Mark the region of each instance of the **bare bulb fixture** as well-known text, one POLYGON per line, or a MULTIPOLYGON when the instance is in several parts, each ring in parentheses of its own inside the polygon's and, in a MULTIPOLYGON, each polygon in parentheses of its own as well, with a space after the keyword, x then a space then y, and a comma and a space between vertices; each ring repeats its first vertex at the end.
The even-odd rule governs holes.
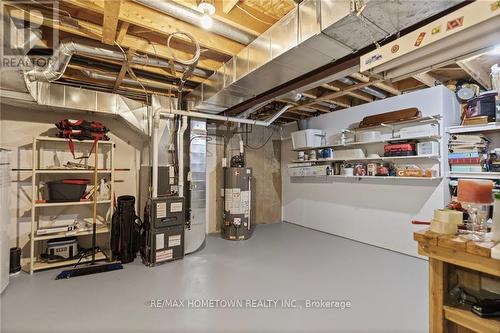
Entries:
POLYGON ((213 20, 212 17, 204 13, 201 19, 201 26, 205 29, 209 29, 211 28, 213 24, 213 20))
POLYGON ((199 0, 198 3, 198 8, 203 14, 203 15, 200 22, 202 27, 205 29, 209 29, 211 28, 213 24, 213 20, 211 16, 212 15, 214 14, 216 10, 214 5, 214 1, 212 0, 199 0))

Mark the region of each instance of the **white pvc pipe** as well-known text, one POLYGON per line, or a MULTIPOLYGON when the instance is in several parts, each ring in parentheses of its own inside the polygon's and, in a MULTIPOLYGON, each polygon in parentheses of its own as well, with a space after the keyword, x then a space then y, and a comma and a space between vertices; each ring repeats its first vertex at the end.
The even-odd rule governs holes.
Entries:
POLYGON ((188 125, 188 117, 192 117, 204 119, 209 119, 248 124, 267 127, 273 123, 276 119, 289 109, 292 105, 286 105, 272 117, 265 121, 223 116, 204 113, 199 112, 178 110, 162 107, 155 108, 153 116, 154 120, 153 125, 153 130, 152 134, 153 138, 152 143, 153 147, 152 176, 152 194, 153 198, 157 198, 158 188, 157 190, 158 178, 158 138, 160 114, 166 116, 170 117, 174 115, 182 115, 182 125, 178 134, 178 147, 179 173, 179 195, 183 197, 184 177, 184 165, 183 137, 188 125))
POLYGON ((248 124, 267 127, 273 123, 274 121, 291 107, 291 105, 286 105, 281 109, 274 115, 269 119, 265 121, 248 119, 218 115, 192 111, 176 110, 171 110, 162 106, 157 109, 162 115, 179 115, 198 118, 204 119, 208 119, 239 123, 243 123, 248 124))
POLYGON ((179 177, 178 182, 179 192, 179 196, 184 197, 184 134, 188 126, 188 117, 183 115, 182 120, 182 124, 180 129, 178 133, 178 143, 177 147, 178 151, 178 167, 179 171, 178 175, 179 177))
POLYGON ((158 161, 159 155, 158 144, 158 140, 160 120, 160 113, 159 109, 155 109, 154 111, 153 117, 152 140, 152 180, 152 197, 157 199, 158 193, 158 166, 159 162, 158 161))

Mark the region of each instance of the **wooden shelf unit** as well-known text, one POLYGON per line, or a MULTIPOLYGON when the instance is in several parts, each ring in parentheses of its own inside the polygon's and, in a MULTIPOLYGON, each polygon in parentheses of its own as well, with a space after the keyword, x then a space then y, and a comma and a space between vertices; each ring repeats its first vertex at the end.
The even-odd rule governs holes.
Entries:
MULTIPOLYGON (((92 230, 85 230, 81 231, 75 230, 77 231, 72 231, 62 232, 50 234, 38 235, 34 236, 34 240, 36 241, 41 240, 47 240, 64 237, 69 237, 90 235, 92 234, 92 230)), ((105 226, 97 226, 96 230, 96 234, 106 233, 110 232, 110 229, 108 225, 103 225, 105 226)))
POLYGON ((482 318, 478 316, 471 312, 468 308, 464 308, 449 306, 443 306, 444 314, 445 319, 454 323, 462 327, 466 328, 475 332, 488 333, 500 333, 500 321, 496 319, 492 319, 482 318))
MULTIPOLYGON (((71 169, 67 168, 69 169, 40 169, 33 171, 37 174, 64 174, 68 173, 68 171, 74 174, 93 174, 95 170, 87 170, 71 169)), ((98 170, 98 174, 110 174, 114 171, 112 170, 98 170)))
POLYGON ((456 324, 461 328, 457 332, 473 332, 488 333, 495 332, 500 333, 500 321, 496 319, 490 319, 482 318, 473 313, 466 307, 447 304, 447 297, 450 286, 448 285, 450 272, 459 268, 475 274, 485 274, 495 277, 500 277, 500 260, 491 258, 491 249, 498 242, 478 242, 467 240, 455 235, 447 235, 435 233, 428 230, 423 230, 414 233, 414 240, 418 242, 418 253, 429 258, 429 333, 440 333, 455 332, 449 329, 449 322, 456 324))
MULTIPOLYGON (((34 203, 34 207, 54 207, 73 206, 86 205, 90 205, 94 204, 92 200, 84 200, 86 201, 66 202, 48 202, 40 203, 36 202, 34 203)), ((110 204, 112 200, 102 200, 97 202, 97 204, 110 204)))
MULTIPOLYGON (((76 265, 79 261, 79 259, 71 259, 69 260, 60 261, 54 262, 48 262, 34 261, 33 264, 33 271, 37 271, 49 269, 62 267, 76 265)), ((107 259, 107 258, 103 253, 99 252, 95 254, 95 261, 99 261, 107 259)), ((91 261, 91 258, 92 257, 88 256, 81 259, 79 263, 87 263, 91 261)))
MULTIPOLYGON (((78 259, 67 260, 50 263, 42 262, 37 259, 38 254, 35 254, 35 246, 38 242, 42 242, 61 237, 76 237, 92 235, 92 230, 72 231, 41 235, 37 235, 37 231, 39 227, 38 214, 38 210, 59 207, 67 208, 91 205, 95 204, 93 199, 71 202, 40 202, 38 198, 38 183, 42 175, 68 176, 75 175, 93 175, 95 169, 48 169, 40 165, 40 149, 42 142, 53 143, 66 143, 67 139, 50 137, 34 137, 32 148, 32 192, 31 215, 30 250, 30 256, 27 264, 23 265, 23 269, 33 275, 35 271, 72 265, 77 263, 78 259)), ((105 216, 111 216, 113 212, 114 182, 114 150, 115 144, 111 141, 99 141, 97 150, 92 153, 97 154, 104 149, 109 149, 109 154, 107 164, 103 169, 98 170, 98 174, 103 175, 105 174, 110 176, 110 197, 106 200, 97 200, 98 206, 109 205, 108 213, 99 217, 106 222, 104 225, 98 225, 96 232, 98 234, 109 234, 107 247, 109 245, 111 226, 111 221, 105 216)), ((94 144, 94 140, 73 140, 75 146, 81 145, 85 145, 90 148, 94 144)), ((102 260, 107 258, 101 253, 96 253, 96 260, 102 260)), ((91 259, 85 258, 81 262, 87 262, 91 259)), ((96 187, 99 184, 91 184, 96 187)))

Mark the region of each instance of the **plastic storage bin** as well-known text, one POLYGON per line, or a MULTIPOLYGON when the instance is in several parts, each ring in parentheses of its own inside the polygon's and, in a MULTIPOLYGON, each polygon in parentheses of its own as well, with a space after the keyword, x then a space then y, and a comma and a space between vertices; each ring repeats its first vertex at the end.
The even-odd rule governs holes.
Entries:
POLYGON ((52 181, 47 183, 50 201, 79 201, 85 193, 86 188, 89 183, 89 180, 83 179, 68 179, 64 180, 52 181))
POLYGON ((293 149, 315 148, 316 147, 321 146, 326 144, 325 139, 326 134, 325 131, 317 129, 308 129, 306 130, 297 131, 291 133, 292 139, 293 149))

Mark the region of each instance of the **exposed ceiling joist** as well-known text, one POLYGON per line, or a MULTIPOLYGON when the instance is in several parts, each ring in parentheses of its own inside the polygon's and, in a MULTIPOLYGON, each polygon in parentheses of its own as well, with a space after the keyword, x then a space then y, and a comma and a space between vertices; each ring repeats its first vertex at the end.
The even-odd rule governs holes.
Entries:
POLYGON ((474 58, 460 61, 458 61, 457 64, 462 69, 482 86, 489 91, 491 88, 491 80, 487 72, 475 63, 474 58))
MULTIPOLYGON (((306 87, 314 87, 318 85, 318 82, 325 82, 325 79, 335 76, 338 77, 344 77, 354 72, 359 70, 359 57, 354 57, 341 63, 331 63, 299 77, 277 87, 230 108, 226 112, 227 115, 232 116, 240 114, 249 108, 259 104, 298 90, 302 91, 306 87)), ((322 100, 333 99, 331 98, 326 98, 322 100)))
POLYGON ((327 108, 328 107, 321 106, 317 104, 311 104, 313 105, 304 106, 304 108, 320 111, 320 112, 327 113, 331 112, 331 109, 327 108))
MULTIPOLYGON (((91 84, 102 87, 106 87, 110 92, 114 86, 108 82, 105 82, 85 77, 84 75, 78 72, 69 70, 63 75, 63 79, 79 84, 80 86, 84 85, 81 81, 85 81, 91 84)), ((174 97, 174 94, 166 93, 165 91, 149 89, 144 90, 141 88, 137 88, 126 86, 121 86, 119 90, 125 91, 129 91, 142 94, 145 92, 149 94, 158 94, 166 96, 170 96, 174 97)))
MULTIPOLYGON (((139 70, 162 76, 164 76, 179 79, 183 75, 180 73, 178 73, 174 76, 169 69, 165 69, 156 67, 142 65, 130 63, 128 66, 135 70, 139 70)), ((101 58, 93 58, 99 60, 99 62, 102 62, 117 65, 122 65, 121 62, 109 59, 101 58)), ((196 76, 191 76, 188 81, 199 83, 203 82, 204 78, 196 76)))
POLYGON ((223 8, 223 12, 227 14, 228 13, 236 6, 239 1, 240 0, 222 0, 223 8))
POLYGON ((429 87, 434 87, 438 81, 435 77, 428 73, 421 73, 413 76, 413 78, 429 87))
POLYGON ((294 121, 299 120, 302 118, 300 116, 296 116, 288 114, 283 114, 278 118, 289 119, 294 121))
POLYGON ((364 83, 360 83, 349 86, 348 86, 344 89, 331 93, 323 95, 315 99, 314 101, 298 105, 290 109, 300 109, 301 107, 305 107, 310 106, 317 103, 318 102, 323 101, 332 100, 339 97, 344 96, 353 91, 360 89, 360 88, 372 85, 376 82, 381 82, 381 80, 370 80, 370 82, 364 83))
POLYGON ((397 87, 397 89, 403 92, 412 91, 412 90, 421 89, 428 87, 427 85, 416 79, 412 77, 410 77, 405 79, 398 81, 394 83, 397 87))
MULTIPOLYGON (((352 92, 345 93, 350 96, 366 102, 371 102, 375 99, 373 97, 365 93, 352 91, 352 92)), ((329 90, 337 92, 342 90, 349 86, 338 82, 334 82, 336 83, 324 84, 320 87, 322 87, 329 90)))
POLYGON ((334 99, 326 100, 322 101, 324 102, 340 106, 340 107, 347 108, 351 107, 351 104, 345 99, 343 99, 343 101, 340 100, 341 98, 333 100, 334 99))
MULTIPOLYGON (((401 95, 401 91, 396 88, 392 85, 386 82, 381 82, 377 83, 374 83, 374 87, 378 88, 393 95, 401 95)), ((369 82, 370 78, 369 76, 364 75, 360 73, 354 73, 349 76, 352 77, 352 78, 361 82, 369 82)))
POLYGON ((270 0, 242 0, 243 4, 258 11, 267 15, 276 18, 274 19, 279 19, 285 15, 296 6, 296 1, 290 0, 268 1, 270 0))
POLYGON ((294 105, 298 105, 298 103, 296 102, 286 100, 282 99, 276 99, 276 101, 281 103, 294 105))
MULTIPOLYGON (((126 34, 123 39, 121 46, 126 49, 133 48, 150 55, 172 60, 172 54, 181 59, 188 59, 193 55, 177 50, 172 50, 164 45, 152 45, 148 40, 126 34)), ((41 23, 45 26, 75 35, 101 41, 102 37, 102 27, 98 25, 80 20, 74 20, 72 25, 60 22, 51 18, 47 15, 41 23)), ((30 21, 37 22, 37 15, 31 14, 29 10, 25 9, 21 10, 7 6, 5 6, 11 16, 22 20, 26 19, 30 21)), ((221 66, 221 62, 216 61, 209 59, 200 59, 197 67, 214 71, 221 66)))
POLYGON ((128 31, 128 29, 130 25, 128 22, 122 22, 120 26, 119 30, 116 37, 116 41, 119 45, 120 44, 122 43, 124 38, 128 31))
POLYGON ((358 89, 372 85, 376 82, 382 82, 382 80, 371 80, 368 82, 364 83, 360 83, 348 86, 345 88, 337 92, 335 92, 321 96, 317 99, 317 101, 321 101, 328 100, 343 96, 358 89))
MULTIPOLYGON (((177 19, 131 1, 124 1, 121 7, 119 19, 121 20, 164 35, 180 31, 190 34, 198 41, 203 48, 211 49, 223 54, 232 55, 236 54, 243 49, 243 45, 227 38, 209 32, 177 19)), ((63 0, 61 2, 77 7, 93 11, 102 14, 104 13, 104 3, 111 0, 63 0)))
POLYGON ((305 97, 309 98, 314 99, 318 98, 318 96, 310 92, 304 92, 301 94, 305 97))
POLYGON ((310 112, 306 112, 297 110, 287 110, 286 113, 289 113, 298 114, 298 115, 310 117, 311 115, 311 113, 310 112))
POLYGON ((109 0, 104 2, 103 24, 102 43, 110 45, 114 44, 119 19, 121 4, 122 0, 109 0))
MULTIPOLYGON (((222 1, 215 1, 214 3, 216 11, 213 17, 225 23, 254 35, 257 37, 264 32, 273 24, 278 20, 255 10, 239 2, 229 13, 224 13, 222 1), (255 19, 256 16, 259 20, 255 19)), ((197 7, 197 0, 172 0, 175 2, 195 10, 197 7)))
MULTIPOLYGON (((96 78, 88 77, 85 72, 95 73, 107 76, 116 76, 119 74, 116 72, 89 67, 70 63, 67 67, 71 70, 67 73, 73 73, 74 77, 76 72, 80 78, 84 79, 83 81, 93 82, 97 82, 101 83, 106 84, 114 89, 115 83, 108 80, 103 81, 96 78)), ((149 84, 153 84, 157 86, 161 88, 153 88, 155 89, 172 90, 176 92, 177 88, 174 84, 157 79, 153 79, 142 77, 138 77, 135 79, 131 79, 136 81, 139 80, 144 86, 148 87, 149 84)), ((123 88, 126 84, 122 82, 122 85, 116 89, 117 91, 123 88)), ((187 88, 186 91, 190 91, 193 89, 187 88)), ((143 87, 135 87, 141 89, 143 87)), ((86 82, 80 82, 83 84, 86 82)), ((176 95, 173 92, 172 95, 176 95)), ((126 75, 124 79, 125 82, 126 75)))

